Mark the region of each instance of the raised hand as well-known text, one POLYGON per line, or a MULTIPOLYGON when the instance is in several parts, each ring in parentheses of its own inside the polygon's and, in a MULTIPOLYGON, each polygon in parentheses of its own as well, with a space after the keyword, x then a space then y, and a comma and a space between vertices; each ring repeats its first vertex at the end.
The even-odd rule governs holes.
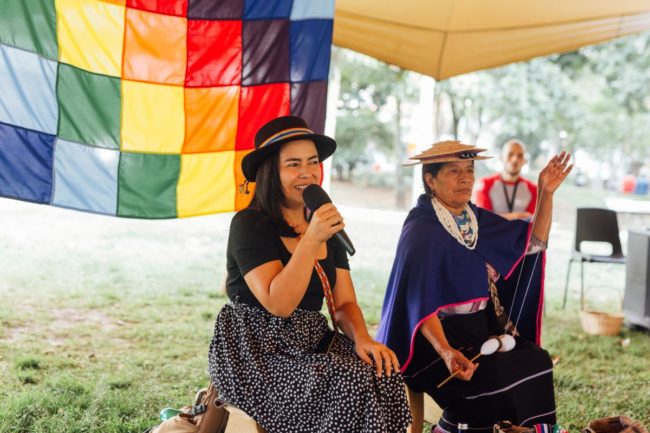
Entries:
POLYGON ((573 168, 573 164, 569 164, 571 155, 564 151, 557 155, 555 155, 548 163, 544 169, 540 172, 538 180, 538 187, 546 194, 553 194, 566 178, 573 168))

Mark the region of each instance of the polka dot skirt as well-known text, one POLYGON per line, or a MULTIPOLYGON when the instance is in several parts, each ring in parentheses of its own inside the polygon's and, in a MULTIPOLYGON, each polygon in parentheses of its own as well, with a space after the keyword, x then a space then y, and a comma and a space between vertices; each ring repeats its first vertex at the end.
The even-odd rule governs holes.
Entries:
POLYGON ((217 318, 209 355, 209 372, 222 400, 242 409, 269 433, 384 433, 403 432, 411 421, 404 385, 400 374, 377 378, 373 367, 358 358, 351 340, 341 334, 337 336, 329 353, 314 353, 317 343, 329 329, 327 320, 321 313, 301 310, 297 310, 287 318, 276 317, 261 309, 244 304, 228 304, 223 307, 217 318))

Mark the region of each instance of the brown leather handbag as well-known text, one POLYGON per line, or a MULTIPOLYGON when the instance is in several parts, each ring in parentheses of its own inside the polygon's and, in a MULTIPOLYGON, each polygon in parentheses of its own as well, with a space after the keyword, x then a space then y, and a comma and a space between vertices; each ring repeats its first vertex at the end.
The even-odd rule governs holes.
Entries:
POLYGON ((535 429, 531 427, 526 427, 514 425, 511 421, 503 420, 505 421, 500 421, 494 424, 493 429, 493 433, 535 433, 535 429))
POLYGON ((590 422, 587 427, 582 430, 582 433, 648 433, 648 430, 644 426, 637 422, 626 416, 618 416, 614 417, 609 417, 597 419, 590 422))
POLYGON ((255 421, 242 411, 219 400, 217 391, 212 382, 209 387, 198 392, 194 406, 188 406, 181 408, 181 413, 144 432, 146 433, 267 433, 255 421))

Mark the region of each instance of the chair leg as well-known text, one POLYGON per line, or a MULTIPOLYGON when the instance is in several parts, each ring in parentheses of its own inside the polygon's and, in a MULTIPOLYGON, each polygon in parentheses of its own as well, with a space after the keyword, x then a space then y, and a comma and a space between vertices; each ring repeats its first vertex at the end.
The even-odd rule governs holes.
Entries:
POLYGON ((407 433, 423 433, 424 413, 424 393, 419 393, 412 391, 407 385, 407 394, 412 417, 413 421, 411 425, 407 430, 407 433))
POLYGON ((568 285, 569 284, 571 267, 573 262, 573 258, 572 257, 569 261, 568 266, 566 278, 564 294, 562 308, 565 309, 567 301, 568 285))
POLYGON ((580 302, 581 310, 584 310, 584 262, 585 261, 581 260, 581 291, 580 302))

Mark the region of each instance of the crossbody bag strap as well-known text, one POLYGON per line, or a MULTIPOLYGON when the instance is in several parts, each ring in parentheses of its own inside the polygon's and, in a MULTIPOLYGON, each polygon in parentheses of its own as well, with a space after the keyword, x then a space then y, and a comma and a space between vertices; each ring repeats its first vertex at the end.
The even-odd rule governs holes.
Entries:
POLYGON ((331 318, 334 331, 338 331, 338 326, 335 317, 336 312, 332 290, 329 280, 324 270, 318 261, 319 260, 315 260, 315 269, 321 281, 323 289, 325 299, 329 313, 331 318))
MULTIPOLYGON (((336 309, 335 307, 332 289, 327 276, 324 270, 317 259, 315 261, 314 267, 322 285, 325 299, 326 303, 331 319, 333 328, 336 333, 339 329, 335 317, 336 309)), ((298 234, 297 238, 299 242, 303 236, 299 235, 298 234)))

